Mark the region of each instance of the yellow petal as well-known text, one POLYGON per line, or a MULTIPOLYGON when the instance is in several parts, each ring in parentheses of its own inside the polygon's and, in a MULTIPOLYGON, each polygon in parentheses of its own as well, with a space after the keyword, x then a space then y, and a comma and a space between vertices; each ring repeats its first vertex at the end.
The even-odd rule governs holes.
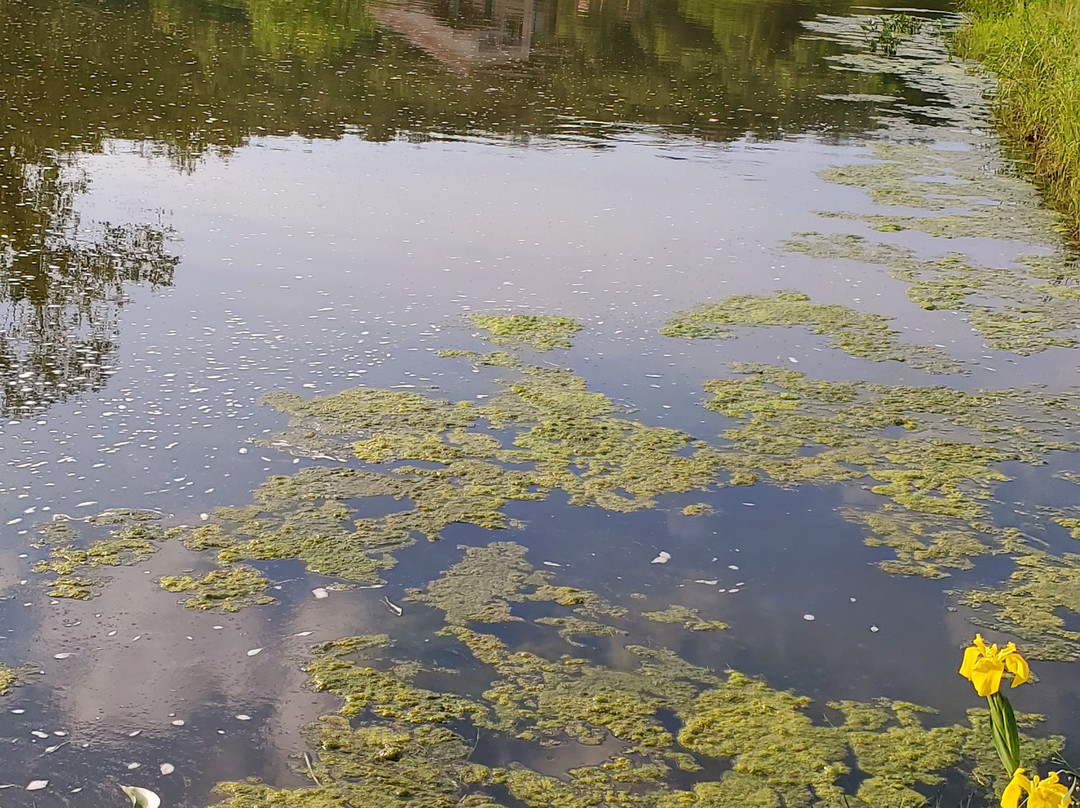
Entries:
POLYGON ((1031 676, 1029 665, 1025 659, 1018 653, 1014 651, 1005 656, 1004 665, 1013 675, 1012 687, 1016 687, 1030 680, 1031 676))
POLYGON ((976 662, 981 655, 980 649, 972 646, 965 649, 962 665, 959 671, 960 675, 970 680, 972 679, 972 672, 976 662))
POLYGON ((1024 774, 1022 769, 1017 769, 1002 795, 1000 804, 1002 808, 1018 808, 1019 803, 1025 792, 1030 786, 1030 783, 1024 774))
POLYGON ((979 696, 987 697, 999 692, 1000 684, 1004 671, 1003 664, 993 659, 984 657, 976 662, 973 668, 971 680, 979 696))

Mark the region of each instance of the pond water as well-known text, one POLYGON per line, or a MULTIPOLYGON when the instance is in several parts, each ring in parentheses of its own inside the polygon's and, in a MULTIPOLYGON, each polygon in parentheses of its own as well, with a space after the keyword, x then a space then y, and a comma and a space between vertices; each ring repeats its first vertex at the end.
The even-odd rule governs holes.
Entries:
POLYGON ((0 558, 0 661, 15 677, 0 701, 0 801, 44 806, 121 804, 117 783, 153 788, 169 806, 639 806, 992 804, 997 765, 978 724, 979 699, 955 669, 974 632, 1021 644, 1039 678, 1013 694, 1018 711, 1044 714, 1026 748, 1045 758, 1080 717, 1074 682, 1080 651, 1080 399, 1076 399, 1080 274, 1055 223, 992 132, 988 79, 947 53, 952 7, 897 9, 826 0, 438 0, 426 2, 231 0, 0 0, 0 558), (905 12, 921 21, 889 57, 870 45, 882 16, 905 12))

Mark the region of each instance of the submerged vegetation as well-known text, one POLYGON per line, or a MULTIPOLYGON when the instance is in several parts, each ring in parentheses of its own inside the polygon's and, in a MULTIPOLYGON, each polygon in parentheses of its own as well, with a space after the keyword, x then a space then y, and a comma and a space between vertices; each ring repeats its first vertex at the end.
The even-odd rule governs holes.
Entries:
POLYGON ((1080 57, 1075 46, 1080 34, 1080 10, 1074 0, 1026 0, 1020 4, 998 0, 967 0, 962 4, 970 23, 956 35, 960 52, 980 61, 996 75, 998 84, 996 98, 998 120, 1008 135, 1031 155, 1036 176, 1044 184, 1049 199, 1064 211, 1071 231, 1080 231, 1080 97, 1075 90, 1080 77, 1080 57))

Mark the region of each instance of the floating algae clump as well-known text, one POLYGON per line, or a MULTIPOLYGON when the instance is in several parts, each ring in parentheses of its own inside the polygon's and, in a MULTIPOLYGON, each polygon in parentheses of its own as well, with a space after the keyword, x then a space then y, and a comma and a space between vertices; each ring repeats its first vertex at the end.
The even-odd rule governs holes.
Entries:
POLYGON ((831 261, 844 259, 881 266, 893 277, 908 285, 907 296, 923 309, 956 311, 965 315, 973 328, 981 334, 992 348, 1026 355, 1054 347, 1071 347, 1080 340, 1080 331, 1075 314, 1076 265, 1059 256, 1033 256, 1020 258, 1017 264, 1000 268, 981 266, 958 254, 948 253, 938 259, 924 260, 911 250, 893 245, 874 243, 858 235, 805 233, 785 243, 787 250, 831 261))
POLYGON ((971 520, 983 516, 993 485, 1009 478, 996 465, 1006 459, 1041 464, 1050 451, 1075 448, 1075 443, 1062 437, 1080 430, 1080 409, 1066 398, 1031 390, 984 391, 972 394, 944 387, 885 386, 855 382, 834 383, 811 380, 798 372, 766 365, 735 364, 732 368, 743 377, 705 382, 705 389, 714 395, 704 406, 741 421, 721 434, 732 444, 722 461, 731 474, 748 472, 781 485, 869 478, 877 482, 871 490, 912 511, 971 520))
MULTIPOLYGON (((51 523, 37 537, 50 548, 50 557, 39 562, 32 569, 36 574, 51 573, 56 576, 50 583, 50 597, 86 600, 94 597, 106 580, 85 573, 91 570, 106 566, 128 566, 144 561, 158 550, 156 542, 162 538, 162 532, 156 527, 134 523, 120 530, 110 532, 110 538, 93 542, 84 548, 77 548, 72 542, 77 536, 76 532, 59 531, 55 529, 56 523, 51 523)), ((107 521, 100 524, 116 524, 116 521, 107 521)))
POLYGON ((465 319, 474 326, 491 334, 490 341, 496 344, 527 344, 540 351, 548 351, 554 348, 569 348, 572 344, 571 339, 582 327, 579 323, 568 318, 552 315, 498 315, 468 314, 465 319))
POLYGON ((468 760, 472 749, 460 736, 446 728, 395 724, 351 727, 347 719, 337 716, 323 716, 311 733, 311 744, 318 754, 307 775, 315 781, 314 786, 292 790, 279 790, 254 781, 220 783, 215 790, 222 797, 217 808, 342 808, 499 808, 499 804, 475 785, 468 760))
POLYGON ((558 627, 558 634, 571 645, 583 648, 583 644, 575 641, 574 637, 597 636, 613 636, 626 635, 626 631, 607 624, 575 617, 542 617, 532 621, 538 625, 553 626, 558 627))
MULTIPOLYGON (((554 659, 512 647, 499 638, 451 624, 435 640, 459 641, 477 662, 464 681, 495 677, 480 698, 412 685, 418 664, 380 658, 393 643, 386 635, 355 636, 315 646, 307 670, 315 687, 343 698, 342 715, 322 717, 310 733, 313 756, 304 764, 311 786, 285 791, 254 781, 220 784, 221 808, 326 808, 346 804, 362 808, 420 808, 424 806, 498 806, 500 799, 535 808, 701 808, 792 807, 910 808, 929 801, 924 789, 940 787, 945 771, 969 762, 982 783, 993 777, 994 754, 982 711, 972 711, 969 724, 925 729, 921 717, 931 711, 910 704, 839 702, 828 706, 844 720, 831 720, 807 698, 770 688, 766 683, 729 670, 724 677, 689 663, 668 649, 627 645, 622 656, 637 660, 636 670, 617 670, 566 655, 554 659), (515 763, 490 766, 471 759, 476 751, 475 735, 498 747, 511 737, 536 743, 536 754, 569 738, 580 743, 616 745, 606 760, 555 774, 530 769, 528 751, 514 751, 515 763), (845 779, 855 765, 861 774, 855 795, 845 793, 845 779), (683 770, 681 788, 671 782, 672 764, 683 770), (719 767, 720 780, 685 781, 688 776, 715 776, 719 767)), ((535 583, 518 547, 505 545, 491 551, 527 591, 535 583)), ((1061 740, 1024 737, 1024 748, 1033 755, 1029 765, 1061 749, 1061 740)), ((473 619, 470 610, 444 592, 430 604, 461 620, 473 619)), ((460 575, 483 558, 469 553, 456 572, 460 575)), ((443 675, 438 682, 457 684, 463 677, 443 675)), ((503 591, 498 598, 512 604, 516 595, 503 591)))
POLYGON ((162 588, 171 592, 192 592, 192 596, 183 601, 190 608, 205 610, 219 609, 225 612, 235 612, 248 605, 267 605, 275 600, 264 593, 270 581, 256 570, 243 564, 222 569, 214 569, 202 578, 197 579, 190 576, 164 576, 160 582, 162 588))
POLYGON ((584 614, 621 616, 626 610, 614 607, 594 592, 570 587, 559 587, 550 585, 551 573, 534 569, 525 559, 527 548, 512 542, 497 542, 481 547, 459 546, 465 553, 465 558, 451 567, 438 579, 429 583, 426 590, 409 590, 408 599, 430 605, 443 611, 448 624, 462 626, 470 622, 493 623, 522 620, 511 614, 510 604, 531 601, 544 601, 566 606, 578 606, 577 611, 584 614))
MULTIPOLYGON (((584 380, 565 370, 520 365, 513 381, 504 382, 483 406, 428 397, 416 393, 360 388, 309 400, 289 395, 267 396, 267 402, 291 416, 289 430, 261 444, 315 458, 355 457, 373 465, 396 464, 387 469, 309 468, 289 476, 274 476, 257 489, 252 506, 214 509, 209 524, 173 532, 192 549, 217 549, 222 565, 245 560, 298 559, 314 572, 370 584, 379 583, 380 573, 394 565, 393 553, 420 538, 437 539, 450 524, 468 524, 494 531, 518 526, 505 512, 507 502, 544 499, 557 489, 565 492, 573 505, 595 505, 622 512, 654 506, 656 495, 711 487, 719 468, 719 452, 677 430, 649 426, 627 418, 607 396, 587 390, 584 380), (388 497, 402 502, 402 509, 380 516, 365 516, 366 500, 388 497), (499 442, 487 429, 513 431, 512 442, 499 442)), ((529 599, 551 599, 572 594, 538 590, 529 599)), ((594 596, 589 603, 602 610, 594 596)))
POLYGON ((773 803, 794 807, 814 805, 813 793, 826 803, 838 803, 844 793, 834 782, 849 770, 843 763, 847 750, 842 734, 834 728, 815 726, 804 713, 811 700, 768 688, 764 683, 732 672, 726 682, 702 694, 683 712, 683 726, 678 735, 679 743, 691 750, 710 757, 731 758, 734 773, 752 776, 761 788, 772 792, 773 803))
POLYGON ((872 547, 889 547, 897 558, 880 562, 879 567, 891 574, 920 576, 930 578, 945 578, 951 574, 946 570, 967 570, 974 566, 972 558, 1009 549, 1019 549, 1022 540, 1017 531, 996 529, 989 525, 973 526, 961 519, 941 519, 892 507, 887 507, 876 512, 867 513, 853 509, 842 509, 844 520, 865 526, 870 533, 864 543, 872 547))
POLYGON ((513 444, 517 449, 506 457, 531 464, 536 481, 542 488, 566 491, 572 505, 597 505, 614 511, 631 511, 654 506, 656 495, 708 488, 713 481, 719 464, 716 450, 678 430, 649 426, 625 417, 608 397, 587 390, 585 380, 563 369, 523 366, 520 380, 511 382, 478 410, 497 429, 518 428, 513 444))
POLYGON ((813 333, 827 336, 831 345, 853 356, 879 361, 901 361, 931 372, 947 372, 957 370, 959 366, 938 348, 900 343, 895 332, 888 326, 889 318, 878 315, 860 312, 842 305, 814 303, 804 294, 792 291, 781 291, 772 296, 749 295, 729 298, 716 303, 703 304, 694 310, 677 314, 661 328, 660 333, 669 337, 706 338, 729 338, 735 336, 733 328, 741 326, 807 326, 813 333))
POLYGON ((1080 660, 1080 632, 1069 629, 1060 611, 1080 616, 1080 555, 1066 553, 1060 557, 1029 548, 1026 553, 1015 558, 1015 569, 1002 589, 981 589, 957 593, 961 604, 977 610, 981 622, 1025 639, 1025 653, 1035 658, 1069 661, 1080 660))
POLYGON ((316 647, 317 656, 305 667, 315 689, 332 693, 345 700, 340 712, 351 717, 368 709, 378 716, 415 723, 439 723, 474 714, 479 719, 485 711, 481 705, 456 695, 439 693, 412 686, 392 672, 384 672, 347 658, 358 652, 388 644, 388 637, 376 635, 348 638, 316 647))
POLYGON ((703 619, 698 610, 679 605, 673 605, 664 610, 643 613, 643 617, 654 622, 658 622, 679 624, 690 631, 711 631, 728 629, 728 625, 720 621, 703 619))
POLYGON ((0 695, 5 695, 16 682, 18 678, 16 670, 4 665, 0 665, 0 695))
POLYGON ((450 568, 443 577, 430 583, 426 591, 410 590, 409 599, 431 605, 442 610, 449 624, 464 625, 471 621, 487 623, 495 623, 521 619, 510 614, 510 602, 524 602, 523 588, 541 586, 546 579, 525 561, 526 547, 509 542, 500 542, 481 547, 458 547, 465 551, 465 559, 450 568))
POLYGON ((706 516, 715 514, 715 508, 707 503, 696 503, 685 506, 682 510, 682 514, 689 516, 706 516))

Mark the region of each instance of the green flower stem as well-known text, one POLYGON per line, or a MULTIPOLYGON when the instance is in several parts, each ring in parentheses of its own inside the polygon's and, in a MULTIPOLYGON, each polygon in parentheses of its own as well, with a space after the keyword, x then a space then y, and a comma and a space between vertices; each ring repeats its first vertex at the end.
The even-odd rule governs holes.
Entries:
POLYGON ((1020 766, 1020 746, 1018 729, 1013 709, 1008 699, 999 692, 993 694, 988 697, 992 729, 992 738, 995 748, 1008 776, 1012 776, 1020 766))

